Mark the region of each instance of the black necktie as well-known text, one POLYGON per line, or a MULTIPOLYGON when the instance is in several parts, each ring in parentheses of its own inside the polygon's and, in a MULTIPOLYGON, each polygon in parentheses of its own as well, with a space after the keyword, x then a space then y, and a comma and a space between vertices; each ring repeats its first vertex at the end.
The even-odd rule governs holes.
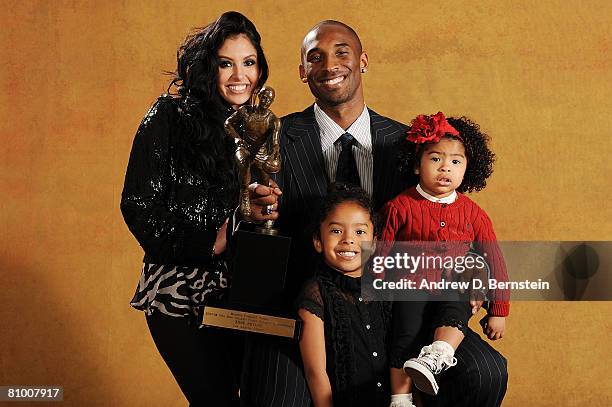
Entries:
POLYGON ((348 183, 360 186, 360 180, 355 159, 352 150, 352 146, 357 142, 352 135, 348 133, 345 133, 338 139, 341 144, 342 149, 340 154, 336 172, 336 182, 348 183))

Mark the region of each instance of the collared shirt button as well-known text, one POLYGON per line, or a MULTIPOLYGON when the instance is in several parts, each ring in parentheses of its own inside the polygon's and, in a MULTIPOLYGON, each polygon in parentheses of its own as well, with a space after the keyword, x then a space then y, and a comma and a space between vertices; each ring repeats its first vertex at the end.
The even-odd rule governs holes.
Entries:
POLYGON ((374 357, 377 357, 378 355, 378 353, 376 352, 374 352, 372 353, 374 357))
POLYGON ((441 221, 440 224, 441 227, 445 227, 446 223, 443 221, 441 221))
POLYGON ((361 298, 360 296, 358 299, 359 302, 362 302, 363 300, 362 296, 361 298))
POLYGON ((378 382, 376 383, 377 387, 380 387, 378 388, 382 387, 382 383, 381 382, 378 382))
POLYGON ((367 330, 369 330, 371 326, 369 325, 371 324, 366 324, 366 326, 365 326, 367 330))

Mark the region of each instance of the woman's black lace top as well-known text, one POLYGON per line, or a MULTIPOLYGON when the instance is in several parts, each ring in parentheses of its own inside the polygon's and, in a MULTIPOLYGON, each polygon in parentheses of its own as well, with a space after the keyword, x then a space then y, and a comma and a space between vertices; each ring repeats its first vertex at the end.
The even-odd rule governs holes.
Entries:
POLYGON ((389 402, 388 368, 386 346, 386 338, 390 323, 390 304, 376 301, 368 302, 361 297, 360 278, 348 277, 323 263, 313 277, 305 283, 296 303, 297 307, 307 310, 324 321, 327 374, 330 378, 335 406, 388 406, 389 402))

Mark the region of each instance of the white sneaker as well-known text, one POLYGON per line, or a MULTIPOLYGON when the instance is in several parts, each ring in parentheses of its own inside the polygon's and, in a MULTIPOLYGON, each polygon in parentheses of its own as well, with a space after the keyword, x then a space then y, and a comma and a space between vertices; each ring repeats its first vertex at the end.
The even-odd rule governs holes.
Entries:
POLYGON ((395 394, 391 396, 391 402, 389 407, 416 407, 413 403, 412 396, 411 392, 410 394, 395 394))
POLYGON ((455 366, 458 361, 453 357, 454 351, 450 345, 441 341, 436 341, 431 345, 423 347, 418 358, 413 358, 405 362, 403 368, 407 375, 411 377, 416 387, 420 390, 431 395, 437 395, 439 388, 435 376, 439 374, 450 367, 455 366))

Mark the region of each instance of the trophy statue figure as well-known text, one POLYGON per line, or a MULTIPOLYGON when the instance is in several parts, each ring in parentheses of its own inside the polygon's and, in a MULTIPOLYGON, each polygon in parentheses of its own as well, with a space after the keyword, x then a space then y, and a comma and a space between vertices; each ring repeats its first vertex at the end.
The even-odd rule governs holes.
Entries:
MULTIPOLYGON (((259 103, 255 104, 255 96, 249 105, 242 106, 227 119, 224 126, 226 133, 234 138, 236 143, 235 159, 238 165, 240 184, 240 210, 243 216, 250 216, 251 212, 248 187, 251 182, 251 166, 256 171, 262 184, 269 185, 270 175, 280 171, 280 121, 269 108, 273 101, 275 96, 273 88, 264 86, 256 94, 259 103), (243 129, 242 136, 236 131, 239 126, 243 129)), ((272 227, 274 221, 267 221, 264 228, 260 232, 274 234, 272 227)))

